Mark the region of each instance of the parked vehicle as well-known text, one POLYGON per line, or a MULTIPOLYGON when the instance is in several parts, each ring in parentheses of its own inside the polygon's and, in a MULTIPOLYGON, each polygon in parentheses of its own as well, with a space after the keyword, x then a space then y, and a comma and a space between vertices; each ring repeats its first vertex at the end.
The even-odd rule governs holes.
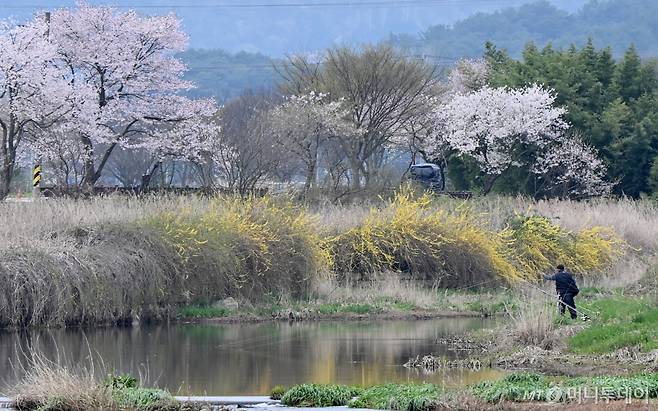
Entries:
POLYGON ((419 164, 415 164, 410 167, 410 173, 411 179, 417 182, 426 188, 435 191, 443 191, 445 188, 443 173, 440 167, 435 164, 429 163, 423 163, 419 164))

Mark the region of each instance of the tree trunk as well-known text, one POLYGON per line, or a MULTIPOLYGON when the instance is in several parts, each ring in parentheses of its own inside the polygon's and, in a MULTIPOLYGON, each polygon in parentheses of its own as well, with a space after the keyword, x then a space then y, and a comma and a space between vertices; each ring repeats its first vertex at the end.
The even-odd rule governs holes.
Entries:
POLYGON ((12 171, 8 165, 0 166, 0 201, 4 200, 8 196, 10 187, 12 171))
POLYGON ((485 176, 485 180, 483 188, 483 195, 486 195, 490 193, 496 181, 500 175, 500 174, 496 175, 489 175, 485 176))
POLYGON ((94 147, 92 142, 87 136, 82 136, 81 139, 87 155, 84 162, 84 169, 83 186, 86 188, 91 189, 100 178, 102 176, 102 172, 113 151, 117 145, 116 141, 110 145, 105 152, 97 167, 94 161, 94 147))
POLYGON ((153 176, 160 166, 161 166, 162 162, 158 161, 153 166, 151 170, 148 174, 142 175, 142 179, 140 189, 140 191, 144 191, 148 189, 149 186, 153 176))
POLYGON ((0 149, 0 201, 4 200, 8 195, 10 190, 10 186, 13 175, 17 149, 16 144, 17 138, 15 124, 12 116, 7 126, 3 121, 1 130, 2 134, 2 137, 0 149))
POLYGON ((437 164, 439 168, 441 183, 440 187, 440 191, 445 191, 446 188, 445 173, 444 169, 442 164, 440 165, 437 164))
POLYGON ((309 163, 308 165, 307 163, 306 176, 304 188, 304 192, 306 195, 315 184, 315 180, 316 166, 314 163, 309 163))
POLYGON ((352 176, 351 186, 350 188, 354 191, 359 191, 361 187, 361 164, 358 158, 354 156, 350 156, 350 167, 352 176))
POLYGON ((85 136, 81 136, 81 141, 85 150, 85 155, 83 169, 83 177, 81 186, 85 189, 91 189, 94 185, 97 180, 96 175, 96 171, 94 163, 94 155, 93 144, 89 138, 85 136))

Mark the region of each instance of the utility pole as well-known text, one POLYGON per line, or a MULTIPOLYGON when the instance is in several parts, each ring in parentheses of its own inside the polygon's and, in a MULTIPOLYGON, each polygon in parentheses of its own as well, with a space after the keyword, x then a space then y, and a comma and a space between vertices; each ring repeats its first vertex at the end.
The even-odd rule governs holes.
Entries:
MULTIPOLYGON (((41 156, 39 156, 32 170, 32 189, 33 199, 36 200, 41 197, 41 192, 40 188, 42 179, 42 161, 41 156)), ((50 32, 50 25, 51 13, 48 11, 46 11, 44 16, 46 25, 46 32, 45 34, 46 38, 49 38, 50 32)))

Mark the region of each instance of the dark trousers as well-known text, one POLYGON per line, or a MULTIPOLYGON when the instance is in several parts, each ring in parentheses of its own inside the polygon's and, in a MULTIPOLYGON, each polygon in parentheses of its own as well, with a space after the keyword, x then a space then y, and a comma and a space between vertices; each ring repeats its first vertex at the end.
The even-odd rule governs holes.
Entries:
POLYGON ((572 319, 577 319, 577 314, 576 307, 574 299, 574 294, 567 292, 559 295, 559 300, 560 302, 559 307, 560 315, 564 315, 566 307, 568 308, 570 315, 572 319))

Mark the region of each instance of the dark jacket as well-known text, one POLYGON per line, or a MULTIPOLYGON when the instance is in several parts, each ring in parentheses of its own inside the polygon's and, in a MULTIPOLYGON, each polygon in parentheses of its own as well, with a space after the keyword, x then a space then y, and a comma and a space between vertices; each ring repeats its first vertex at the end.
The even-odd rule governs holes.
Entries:
POLYGON ((579 290, 573 277, 572 274, 566 271, 561 271, 557 273, 552 275, 544 275, 544 279, 556 282, 556 289, 559 295, 564 295, 568 293, 574 296, 578 294, 579 290))

